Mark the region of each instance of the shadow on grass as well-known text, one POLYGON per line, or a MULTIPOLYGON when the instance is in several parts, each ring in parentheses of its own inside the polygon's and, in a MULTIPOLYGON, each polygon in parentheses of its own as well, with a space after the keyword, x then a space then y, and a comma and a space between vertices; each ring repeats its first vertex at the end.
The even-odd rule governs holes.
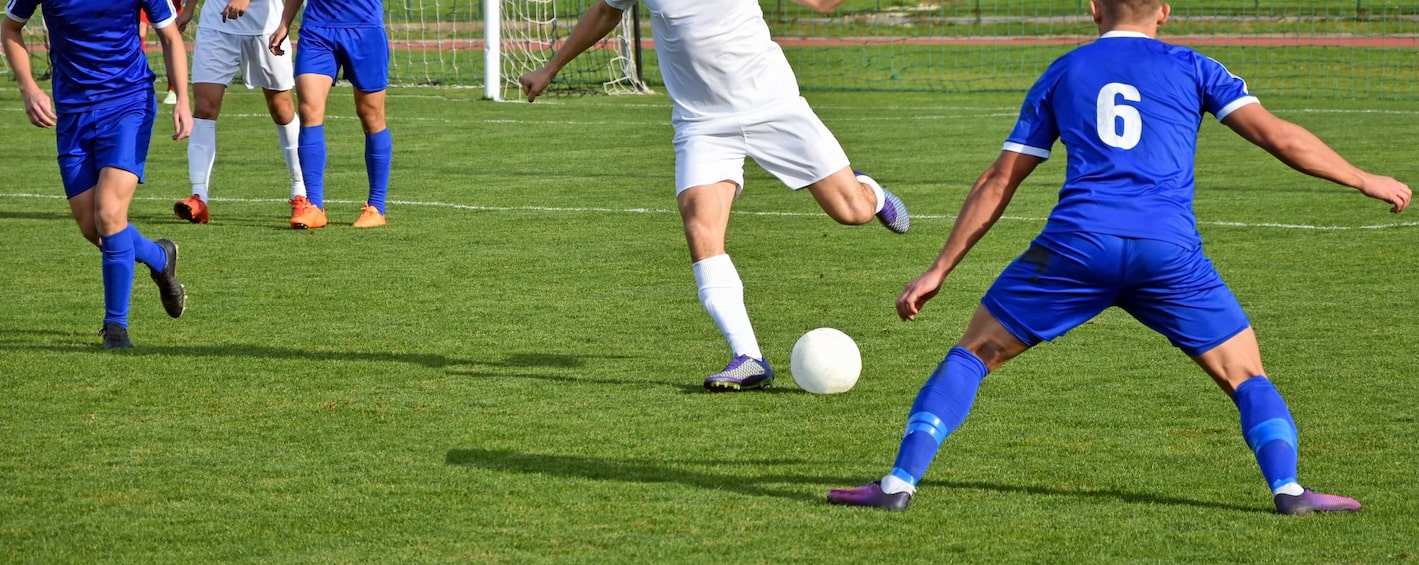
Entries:
POLYGON ((0 219, 33 220, 74 222, 72 215, 66 213, 50 212, 30 212, 8 211, 0 211, 0 219))
MULTIPOLYGON (((550 454, 535 454, 504 450, 470 449, 454 449, 447 452, 444 460, 446 465, 478 468, 501 472, 555 476, 627 483, 675 483, 702 489, 728 491, 751 496, 763 496, 816 502, 825 500, 826 492, 810 494, 775 487, 771 485, 817 485, 825 488, 853 486, 867 482, 861 477, 826 477, 819 474, 778 473, 747 477, 741 475, 689 469, 684 467, 764 468, 785 465, 813 465, 818 461, 800 459, 696 461, 692 460, 667 460, 663 462, 550 454)), ((1117 500, 1128 504, 1171 505, 1256 513, 1271 513, 1269 509, 1148 493, 1126 492, 1115 490, 1074 490, 1028 485, 1013 485, 973 481, 929 481, 925 483, 928 487, 943 487, 949 490, 975 490, 1001 493, 1073 497, 1117 500)))
MULTIPOLYGON (((55 343, 55 336, 72 337, 72 333, 47 330, 19 329, 0 329, 0 351, 39 351, 59 353, 101 352, 108 355, 137 356, 213 357, 279 359, 317 361, 397 362, 436 368, 467 366, 503 368, 557 368, 570 369, 585 366, 588 359, 625 359, 621 356, 527 353, 511 354, 502 360, 495 361, 471 359, 434 354, 369 351, 351 352, 245 344, 183 345, 139 345, 131 350, 104 351, 96 337, 91 343, 55 343), (38 339, 49 343, 35 343, 38 339)), ((491 373, 487 376, 510 376, 505 373, 491 373)), ((454 371, 450 374, 475 374, 454 371)))

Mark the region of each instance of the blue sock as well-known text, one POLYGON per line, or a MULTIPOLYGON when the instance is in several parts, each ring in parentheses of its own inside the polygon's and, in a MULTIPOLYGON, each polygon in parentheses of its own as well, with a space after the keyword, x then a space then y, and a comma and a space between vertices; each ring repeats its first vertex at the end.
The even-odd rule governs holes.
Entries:
POLYGON ((385 214, 385 205, 387 189, 389 181, 392 156, 392 140, 390 132, 387 128, 379 132, 366 135, 365 158, 370 189, 367 205, 375 207, 381 214, 385 214))
POLYGON ((304 126, 300 128, 297 151, 302 175, 305 185, 307 198, 313 205, 323 210, 323 181, 327 157, 323 125, 304 126))
POLYGON ((920 391, 914 403, 891 475, 915 486, 923 476, 945 438, 964 422, 974 401, 980 384, 988 372, 984 362, 973 353, 958 346, 953 347, 920 391))
POLYGON ((1233 394, 1233 399, 1239 410, 1242 432, 1255 457, 1265 479, 1273 490, 1289 483, 1296 482, 1297 470, 1298 436, 1296 427, 1286 404, 1273 385, 1265 376, 1256 376, 1239 385, 1233 394))
POLYGON ((152 269, 161 270, 165 268, 167 258, 164 249, 141 234, 133 225, 129 224, 124 231, 128 233, 134 252, 135 260, 152 269))
POLYGON ((102 275, 104 291, 105 314, 104 323, 117 322, 126 328, 134 276, 135 258, 133 239, 133 232, 126 228, 114 234, 102 236, 100 248, 102 257, 102 275))

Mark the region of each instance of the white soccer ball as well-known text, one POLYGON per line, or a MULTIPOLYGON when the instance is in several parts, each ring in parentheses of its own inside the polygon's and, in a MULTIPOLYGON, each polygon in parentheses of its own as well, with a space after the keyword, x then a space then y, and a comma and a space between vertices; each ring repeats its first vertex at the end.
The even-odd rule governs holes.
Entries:
POLYGON ((790 370, 795 383, 803 390, 816 394, 834 394, 848 391, 854 386, 860 375, 862 364, 859 350, 855 342, 847 334, 832 328, 819 328, 808 332, 799 339, 792 350, 790 370))

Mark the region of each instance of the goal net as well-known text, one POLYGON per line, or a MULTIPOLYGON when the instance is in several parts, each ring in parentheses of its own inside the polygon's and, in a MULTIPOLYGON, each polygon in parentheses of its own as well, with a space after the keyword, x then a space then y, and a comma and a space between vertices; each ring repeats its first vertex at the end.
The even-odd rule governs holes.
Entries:
MULTIPOLYGON (((391 81, 397 84, 431 84, 482 85, 489 98, 514 98, 520 95, 519 76, 544 65, 561 46, 592 0, 404 0, 400 3, 386 2, 386 21, 391 43, 391 81)), ((621 26, 566 66, 546 92, 551 95, 646 92, 638 64, 640 56, 637 28, 638 10, 627 10, 621 26)))

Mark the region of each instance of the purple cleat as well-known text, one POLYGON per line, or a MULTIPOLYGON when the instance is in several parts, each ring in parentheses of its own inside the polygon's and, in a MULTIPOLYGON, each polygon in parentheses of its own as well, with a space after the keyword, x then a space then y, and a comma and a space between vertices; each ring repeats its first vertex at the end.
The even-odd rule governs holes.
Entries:
POLYGON ((1315 492, 1305 488, 1301 495, 1276 494, 1273 499, 1278 512, 1287 515, 1307 515, 1319 512, 1353 512, 1361 509, 1361 505, 1358 501, 1346 497, 1315 492))
POLYGON ((881 189, 885 200, 881 209, 876 215, 883 225, 895 233, 904 234, 910 230, 910 217, 904 204, 899 197, 884 188, 868 175, 860 171, 854 170, 853 172, 859 182, 873 186, 881 189))
POLYGON ((721 372, 708 376, 704 381, 704 387, 711 392, 726 392, 762 388, 768 387, 774 381, 774 373, 766 361, 743 355, 738 355, 732 359, 721 372))
POLYGON ((879 481, 858 487, 843 489, 830 489, 826 499, 832 504, 880 508, 890 511, 903 511, 907 509, 912 495, 908 492, 889 494, 882 492, 879 481))

